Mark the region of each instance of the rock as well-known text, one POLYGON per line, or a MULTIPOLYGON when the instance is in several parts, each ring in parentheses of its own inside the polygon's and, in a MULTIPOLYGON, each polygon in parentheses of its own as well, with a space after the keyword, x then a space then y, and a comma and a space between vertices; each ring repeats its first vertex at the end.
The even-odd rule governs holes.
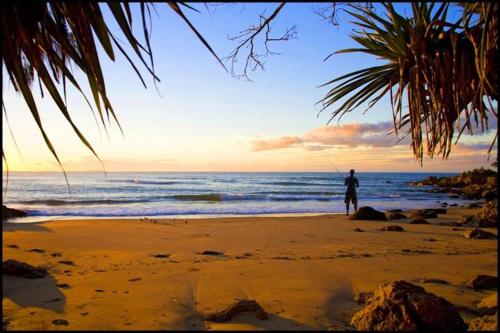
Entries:
POLYGON ((466 326, 457 309, 449 302, 443 298, 427 292, 424 288, 415 285, 405 281, 395 281, 378 288, 372 297, 367 300, 365 307, 354 315, 351 320, 351 324, 358 330, 411 331, 446 331, 450 332, 459 331, 465 331, 466 326))
POLYGON ((267 312, 254 300, 241 300, 234 304, 223 310, 205 316, 205 320, 209 321, 218 322, 225 322, 231 320, 235 316, 241 313, 246 312, 254 312, 256 317, 259 319, 264 320, 268 318, 267 312))
POLYGON ((492 239, 497 237, 495 234, 488 232, 478 228, 469 228, 471 229, 467 229, 464 233, 465 238, 475 239, 492 239))
POLYGON ((497 288, 498 284, 498 278, 495 276, 480 274, 470 279, 466 284, 466 286, 475 290, 479 290, 497 288))
POLYGON ((374 294, 374 292, 365 291, 361 291, 361 292, 356 293, 353 298, 356 303, 361 304, 365 304, 374 294))
POLYGON ((63 319, 56 319, 52 321, 52 324, 57 325, 62 325, 66 326, 70 324, 69 323, 67 320, 63 319))
POLYGON ((493 314, 495 315, 487 315, 482 317, 478 317, 471 320, 469 324, 469 330, 472 331, 498 331, 498 326, 497 321, 498 313, 493 314))
POLYGON ((357 232, 363 232, 365 231, 359 228, 355 228, 354 231, 357 232))
POLYGON ((395 212, 393 213, 389 213, 387 216, 388 220, 393 220, 406 219, 407 217, 407 216, 401 213, 395 212))
POLYGON ((394 231, 401 232, 405 230, 401 227, 402 226, 397 225, 392 225, 385 227, 380 230, 383 231, 394 231))
POLYGON ((484 200, 488 201, 492 200, 497 199, 497 191, 495 190, 484 190, 481 195, 484 200))
POLYGON ((462 194, 465 198, 470 199, 478 199, 482 198, 483 189, 480 185, 474 184, 462 188, 462 194))
POLYGON ((392 209, 387 211, 389 213, 400 213, 403 211, 400 209, 392 209))
POLYGON ((483 227, 495 227, 497 224, 497 217, 498 201, 496 200, 492 200, 488 202, 477 212, 478 213, 474 216, 478 219, 478 226, 483 227))
POLYGON ((468 208, 478 208, 482 207, 482 205, 478 203, 472 203, 468 205, 468 208))
POLYGON ((23 217, 27 216, 27 213, 20 210, 15 209, 6 207, 5 205, 2 205, 2 219, 14 218, 19 217, 23 217))
POLYGON ((449 205, 451 206, 449 207, 455 207, 459 205, 455 203, 454 203, 449 205))
POLYGON ((491 176, 487 177, 486 184, 487 187, 492 188, 497 187, 497 176, 495 175, 496 176, 491 176))
POLYGON ((477 305, 477 309, 478 307, 480 313, 484 315, 491 315, 497 312, 498 295, 499 294, 495 293, 487 297, 483 298, 479 304, 477 305))
POLYGON ((438 216, 438 214, 446 214, 447 212, 448 211, 444 208, 429 208, 425 209, 417 210, 416 213, 424 217, 425 218, 437 218, 438 216))
POLYGON ((429 223, 423 216, 416 214, 414 214, 409 222, 409 224, 429 224, 429 223))
POLYGON ((387 217, 386 216, 383 212, 375 210, 371 207, 366 206, 362 207, 361 207, 354 213, 349 217, 349 220, 376 220, 387 221, 387 217))
POLYGON ((47 270, 43 268, 39 267, 35 267, 23 262, 18 261, 13 259, 9 259, 4 261, 2 265, 2 274, 6 275, 10 275, 33 279, 36 278, 44 278, 47 274, 47 270))
POLYGON ((60 261, 57 262, 63 264, 67 265, 74 266, 75 266, 74 262, 70 260, 62 260, 60 261))
POLYGON ((201 253, 203 255, 215 255, 213 256, 223 255, 223 252, 208 250, 206 250, 201 253))

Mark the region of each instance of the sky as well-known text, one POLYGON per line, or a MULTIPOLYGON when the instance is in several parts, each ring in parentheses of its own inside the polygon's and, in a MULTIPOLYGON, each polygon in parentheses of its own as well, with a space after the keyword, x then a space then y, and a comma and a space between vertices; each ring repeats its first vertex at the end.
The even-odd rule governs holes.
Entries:
MULTIPOLYGON (((389 99, 385 98, 365 114, 363 107, 329 124, 331 110, 321 111, 317 103, 330 89, 319 86, 337 76, 383 62, 368 55, 358 54, 337 54, 323 61, 332 52, 357 45, 348 35, 353 27, 347 14, 339 12, 339 26, 333 26, 314 12, 327 4, 288 3, 273 23, 272 32, 280 36, 289 26, 296 25, 297 38, 271 46, 272 51, 281 53, 268 58, 263 71, 250 72, 251 81, 234 78, 222 68, 183 21, 163 3, 156 3, 158 15, 153 13, 151 46, 154 54, 156 72, 161 80, 156 90, 150 76, 142 69, 148 88, 144 88, 125 58, 118 56, 115 63, 106 58, 100 49, 101 62, 110 98, 124 132, 123 137, 115 123, 108 127, 108 134, 95 121, 83 98, 74 90, 68 92, 68 102, 71 115, 94 147, 108 171, 332 171, 332 162, 340 170, 356 169, 361 172, 383 171, 428 172, 459 172, 477 167, 489 167, 495 158, 495 152, 488 161, 487 151, 496 130, 496 121, 489 124, 494 128, 483 135, 463 136, 446 161, 438 156, 431 159, 425 156, 422 167, 414 158, 407 138, 397 144, 398 137, 388 134, 393 125, 389 99)), ((3 119, 3 145, 10 171, 59 171, 60 167, 47 148, 24 101, 7 80, 3 70, 3 98, 12 134, 3 119)), ((237 44, 227 37, 234 36, 252 24, 257 24, 259 14, 270 14, 277 3, 238 4, 206 7, 199 3, 193 5, 200 13, 185 9, 186 14, 220 57, 228 55, 237 44)), ((100 163, 80 141, 49 98, 41 98, 38 89, 34 89, 40 108, 43 123, 67 171, 102 171, 100 163)), ((132 4, 136 34, 140 33, 138 5, 132 4)), ((117 26, 104 6, 103 10, 113 30, 117 26)), ((403 12, 408 9, 406 3, 396 5, 403 12)), ((84 78, 77 71, 76 78, 84 78)))

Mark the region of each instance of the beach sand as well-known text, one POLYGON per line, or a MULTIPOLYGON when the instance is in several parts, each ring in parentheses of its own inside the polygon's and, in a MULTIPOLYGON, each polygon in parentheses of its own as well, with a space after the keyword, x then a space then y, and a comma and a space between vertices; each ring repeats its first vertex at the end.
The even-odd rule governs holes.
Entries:
MULTIPOLYGON (((451 208, 437 219, 428 219, 433 225, 409 225, 406 220, 384 222, 376 221, 350 221, 343 215, 330 215, 294 217, 254 217, 191 219, 159 219, 155 224, 151 220, 129 219, 105 219, 67 220, 28 224, 3 223, 3 261, 10 258, 48 268, 49 276, 38 280, 3 275, 3 314, 8 322, 7 329, 217 329, 327 329, 336 330, 353 329, 349 324, 352 315, 363 307, 353 301, 354 294, 360 291, 370 291, 387 282, 402 279, 417 284, 455 304, 466 322, 477 316, 475 304, 497 290, 475 291, 465 286, 466 281, 478 274, 497 275, 497 240, 470 240, 463 236, 463 228, 434 225, 438 222, 458 221, 463 214, 475 214, 476 209, 451 208), (225 323, 215 323, 202 320, 206 314, 223 308, 239 299, 255 299, 270 315, 267 320, 256 319, 252 314, 242 314, 225 323), (405 232, 388 232, 379 230, 390 223, 404 227, 405 232), (447 284, 422 283, 422 279, 443 279, 447 284), (53 325, 54 319, 66 319, 69 325, 53 325), (202 255, 207 250, 222 252, 222 255, 202 255), (366 232, 355 232, 354 228, 361 228, 366 232), (31 248, 45 251, 30 252, 31 248)), ((496 229, 485 229, 496 234, 496 229)))

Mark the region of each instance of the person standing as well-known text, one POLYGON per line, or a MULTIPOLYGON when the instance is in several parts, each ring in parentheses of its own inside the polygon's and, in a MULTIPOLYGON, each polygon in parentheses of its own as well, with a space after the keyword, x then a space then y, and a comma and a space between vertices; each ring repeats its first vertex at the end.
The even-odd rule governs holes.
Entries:
POLYGON ((354 176, 355 170, 351 169, 350 172, 350 176, 345 179, 345 186, 347 186, 345 197, 346 209, 346 215, 349 215, 349 204, 351 201, 354 206, 355 212, 357 209, 357 197, 356 188, 360 186, 359 185, 358 179, 354 176))

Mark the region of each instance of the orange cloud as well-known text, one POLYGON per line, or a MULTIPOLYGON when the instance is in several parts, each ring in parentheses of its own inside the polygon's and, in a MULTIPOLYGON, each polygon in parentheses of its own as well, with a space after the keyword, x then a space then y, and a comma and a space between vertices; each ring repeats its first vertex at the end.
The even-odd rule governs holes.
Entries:
POLYGON ((280 138, 267 140, 255 140, 251 142, 253 151, 258 151, 271 150, 287 148, 294 146, 298 144, 302 143, 302 140, 297 137, 285 136, 280 138))

